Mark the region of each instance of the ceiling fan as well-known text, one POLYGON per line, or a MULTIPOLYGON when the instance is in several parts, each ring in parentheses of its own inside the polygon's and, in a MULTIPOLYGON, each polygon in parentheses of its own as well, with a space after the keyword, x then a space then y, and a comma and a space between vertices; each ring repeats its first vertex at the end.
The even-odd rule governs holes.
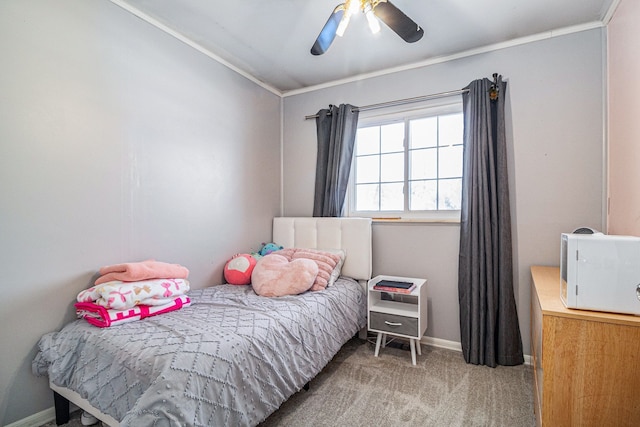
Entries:
POLYGON ((380 25, 378 19, 384 23, 408 43, 412 43, 421 39, 424 33, 422 28, 395 6, 387 0, 346 0, 345 2, 336 6, 320 33, 311 49, 311 54, 316 55, 321 55, 326 52, 334 40, 336 35, 341 36, 343 35, 353 14, 361 11, 365 14, 370 28, 373 33, 380 32, 380 25))

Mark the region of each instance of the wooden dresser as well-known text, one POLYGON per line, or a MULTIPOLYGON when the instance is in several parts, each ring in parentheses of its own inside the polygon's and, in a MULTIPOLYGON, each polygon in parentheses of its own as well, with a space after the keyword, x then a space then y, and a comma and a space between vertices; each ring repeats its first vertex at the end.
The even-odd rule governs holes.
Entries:
POLYGON ((616 426, 640 426, 640 317, 636 316, 590 311, 567 309, 560 299, 560 268, 535 266, 531 268, 533 280, 531 290, 531 341, 533 364, 535 371, 534 407, 538 426, 552 427, 573 426, 616 426))

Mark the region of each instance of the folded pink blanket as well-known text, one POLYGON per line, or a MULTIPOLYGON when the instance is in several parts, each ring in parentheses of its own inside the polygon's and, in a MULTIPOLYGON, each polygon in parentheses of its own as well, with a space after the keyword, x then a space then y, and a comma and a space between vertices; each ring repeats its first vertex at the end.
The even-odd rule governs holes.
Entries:
POLYGON ((95 281, 96 285, 116 280, 126 282, 130 282, 151 279, 166 279, 170 278, 179 279, 186 279, 189 273, 188 269, 178 264, 172 264, 151 260, 140 262, 126 263, 107 266, 100 268, 100 272, 101 276, 95 281))
POLYGON ((167 313, 190 305, 192 300, 187 296, 183 295, 175 298, 168 303, 163 305, 155 306, 139 305, 127 310, 123 310, 107 309, 94 303, 88 302, 79 302, 75 303, 77 318, 83 318, 92 325, 99 327, 106 327, 115 326, 120 324, 142 319, 160 314, 167 313))

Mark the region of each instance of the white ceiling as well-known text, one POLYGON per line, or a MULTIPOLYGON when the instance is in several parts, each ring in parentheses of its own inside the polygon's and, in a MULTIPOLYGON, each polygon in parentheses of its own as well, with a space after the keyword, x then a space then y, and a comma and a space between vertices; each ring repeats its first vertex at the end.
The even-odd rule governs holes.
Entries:
POLYGON ((342 0, 110 0, 115 3, 238 71, 277 94, 295 93, 306 88, 363 75, 424 64, 457 55, 469 54, 480 49, 489 48, 597 27, 606 24, 619 0, 391 0, 394 5, 424 28, 424 37, 416 43, 407 44, 383 24, 381 33, 374 35, 370 32, 363 14, 354 15, 344 37, 336 37, 331 47, 323 56, 310 55, 310 49, 332 11, 342 0))

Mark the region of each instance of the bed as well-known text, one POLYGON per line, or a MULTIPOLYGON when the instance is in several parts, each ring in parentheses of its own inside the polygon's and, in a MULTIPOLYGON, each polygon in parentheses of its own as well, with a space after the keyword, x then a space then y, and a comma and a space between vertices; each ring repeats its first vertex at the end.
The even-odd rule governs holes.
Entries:
POLYGON ((68 422, 70 402, 111 426, 151 425, 168 426, 258 425, 292 395, 308 385, 345 343, 366 326, 366 281, 371 277, 371 220, 359 218, 289 218, 273 219, 273 241, 287 248, 342 249, 346 255, 339 280, 326 290, 276 298, 257 296, 250 286, 220 285, 188 292, 193 305, 176 311, 109 328, 97 328, 82 320, 72 322, 59 331, 42 336, 33 366, 34 373, 49 376, 49 384, 54 393, 57 425, 68 422))

